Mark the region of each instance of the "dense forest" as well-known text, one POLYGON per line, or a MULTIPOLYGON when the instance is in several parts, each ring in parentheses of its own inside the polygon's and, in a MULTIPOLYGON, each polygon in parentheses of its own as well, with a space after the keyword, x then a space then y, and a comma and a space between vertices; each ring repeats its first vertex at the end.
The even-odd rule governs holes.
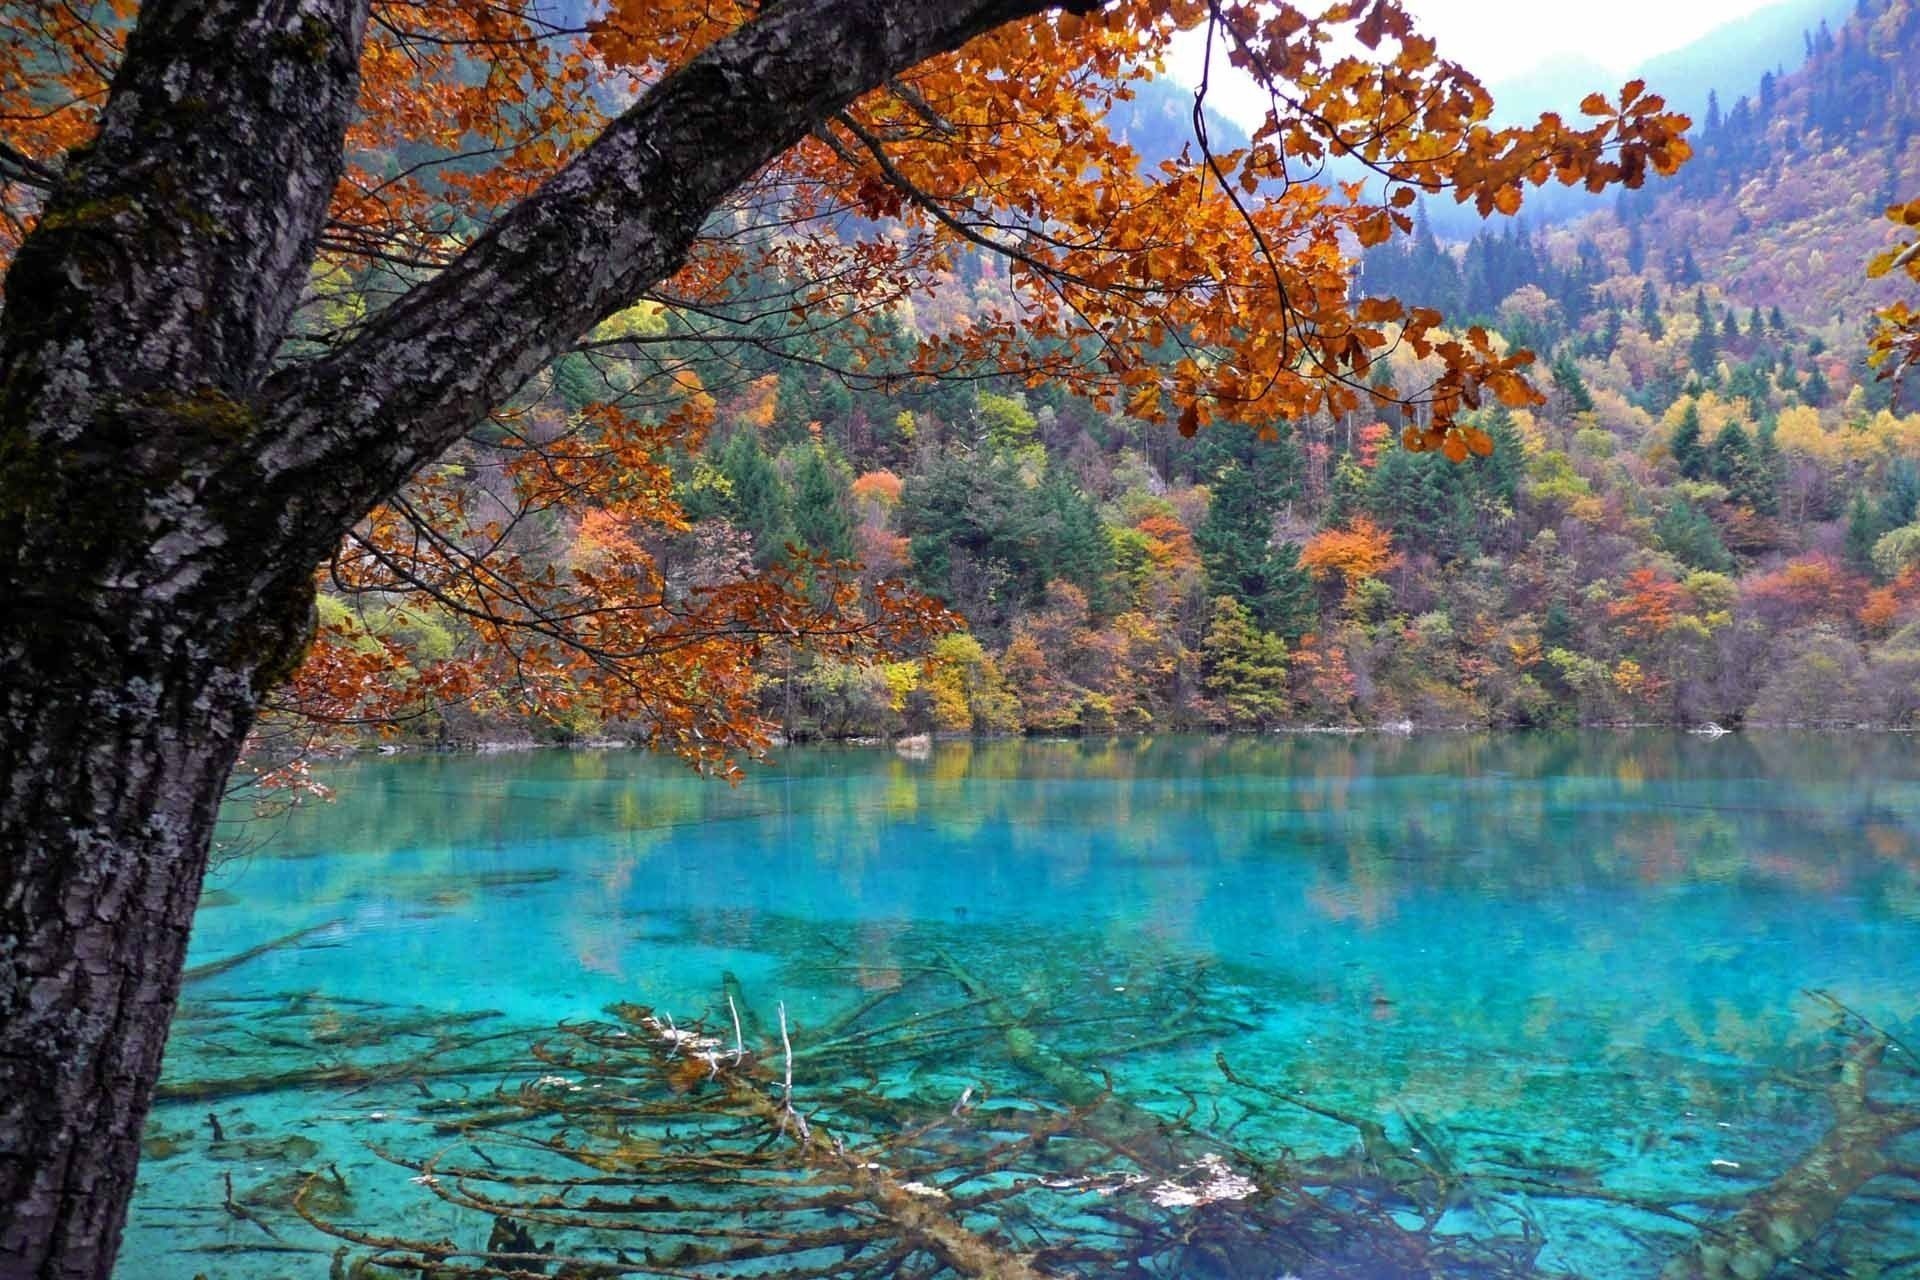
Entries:
MULTIPOLYGON (((803 573, 850 561, 868 583, 900 577, 953 610, 953 627, 890 661, 836 661, 808 647, 768 643, 759 659, 761 713, 792 737, 948 732, 1063 733, 1303 726, 1524 726, 1613 723, 1910 725, 1920 713, 1920 416, 1864 367, 1862 325, 1874 298, 1862 260, 1884 237, 1880 209, 1920 168, 1909 67, 1920 53, 1920 17, 1910 6, 1863 1, 1849 21, 1806 33, 1806 64, 1711 106, 1681 177, 1621 195, 1611 209, 1562 226, 1498 219, 1465 244, 1441 242, 1428 228, 1365 254, 1357 287, 1416 300, 1538 352, 1545 406, 1479 417, 1497 448, 1461 462, 1404 448, 1396 410, 1182 435, 1079 397, 1057 381, 907 377, 915 334, 994 315, 1008 284, 991 257, 962 256, 913 303, 833 327, 782 316, 755 341, 716 347, 687 315, 641 307, 559 364, 515 410, 529 439, 563 440, 595 402, 651 394, 646 413, 698 417, 705 448, 662 453, 676 521, 666 527, 580 512, 528 511, 492 484, 514 445, 469 439, 456 485, 468 510, 516 511, 503 537, 529 562, 586 573, 636 539, 685 587, 724 582, 757 568, 803 573), (673 369, 669 398, 648 374, 673 369)), ((374 592, 324 594, 323 617, 365 647, 404 648, 410 676, 472 643, 460 619, 425 599, 374 592)), ((421 700, 400 736, 434 742, 619 735, 592 715, 528 718, 494 695, 421 700)), ((1145 146, 1175 146, 1185 93, 1157 81, 1124 108, 1145 146)), ((1376 385, 1417 389, 1429 372, 1403 352, 1374 367, 1376 385)), ((342 281, 343 306, 372 283, 342 281)))
POLYGON ((487 0, 17 2, 0 12, 0 980, 0 1275, 113 1280, 131 1204, 160 1226, 127 1253, 133 1275, 222 1255, 264 1279, 302 1251, 331 1274, 935 1276, 1610 1274, 1545 1250, 1555 1236, 1675 1277, 1911 1263, 1911 1221, 1887 1224, 1869 1181, 1914 1182, 1912 1035, 1911 739, 1861 734, 1837 752, 1697 740, 1749 725, 1920 729, 1920 420, 1899 379, 1920 366, 1920 163, 1912 128, 1920 0, 1808 1, 1799 59, 1781 67, 1778 12, 1691 116, 1641 77, 1513 116, 1395 0, 1303 8, 1283 0, 487 0), (384 786, 449 840, 307 827, 328 779, 384 786), (310 771, 326 751, 637 744, 691 766, 668 781, 636 752, 384 761, 310 771), (1212 114, 1215 75, 1244 77, 1265 101, 1239 130, 1212 114), (767 747, 824 738, 890 744, 789 769, 767 747), (1418 730, 1659 725, 1637 735, 1411 736, 1418 730), (727 801, 674 802, 715 775, 745 782, 727 801))

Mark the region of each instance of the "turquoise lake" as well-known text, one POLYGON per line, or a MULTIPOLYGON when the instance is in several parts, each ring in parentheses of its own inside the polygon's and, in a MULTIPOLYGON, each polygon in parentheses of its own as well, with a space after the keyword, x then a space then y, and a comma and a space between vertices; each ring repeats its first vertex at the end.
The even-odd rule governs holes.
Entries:
POLYGON ((388 1238, 448 1242, 472 1268, 493 1240, 495 1274, 552 1274, 498 1236, 504 1216, 617 1274, 946 1276, 938 1256, 887 1244, 898 1224, 862 1190, 868 1164, 977 1239, 1072 1276, 1661 1275, 1687 1272, 1703 1238, 1735 1247, 1742 1209, 1809 1215, 1814 1229, 1773 1264, 1775 1275, 1920 1275, 1920 1141, 1920 1082, 1904 1044, 1920 1042, 1920 742, 1903 736, 1586 734, 1500 736, 1192 738, 938 744, 918 759, 881 748, 787 749, 732 788, 631 751, 364 759, 322 771, 338 800, 231 827, 229 856, 210 877, 118 1275, 133 1280, 348 1276, 388 1238), (551 1171, 555 1143, 595 1153, 586 1168, 632 1188, 685 1187, 674 1208, 573 1224, 580 1192, 507 1216, 556 1184, 487 1185, 516 1168, 551 1171), (797 1112, 856 1153, 852 1165, 782 1166, 787 1122, 751 1138, 756 1098, 783 1099, 785 1013, 797 1112), (1855 1192, 1814 1211, 1773 1184, 1820 1147, 1879 1161, 1855 1192), (569 1115, 611 1092, 579 1047, 644 1056, 645 1107, 569 1115), (730 1050, 742 1017, 737 1087, 647 1040, 690 1027, 730 1050), (692 1135, 726 1146, 745 1174, 689 1176, 692 1135), (1879 1152, 1845 1151, 1835 1125, 1865 1106, 1882 1126, 1879 1152), (743 1239, 790 1242, 756 1260, 701 1261, 743 1239))

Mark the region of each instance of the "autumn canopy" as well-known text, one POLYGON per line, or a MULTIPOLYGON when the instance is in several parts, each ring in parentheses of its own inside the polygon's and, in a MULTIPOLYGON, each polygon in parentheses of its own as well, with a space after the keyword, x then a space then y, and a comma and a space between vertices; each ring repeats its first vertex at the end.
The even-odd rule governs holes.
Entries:
POLYGON ((0 328, 0 774, 11 789, 0 801, 0 1040, 24 1047, 0 1066, 0 1251, 36 1275, 104 1275, 110 1265, 219 796, 250 727, 275 702, 327 721, 382 717, 396 670, 414 698, 494 692, 561 715, 578 698, 642 723, 656 743, 713 766, 760 737, 745 697, 751 659, 772 639, 870 649, 940 620, 927 602, 804 558, 752 578, 675 584, 633 532, 681 520, 658 455, 698 443, 714 394, 661 338, 821 362, 824 329, 881 331, 964 254, 1007 263, 1005 300, 882 361, 841 338, 840 377, 902 380, 1011 369, 1189 433, 1211 422, 1262 430, 1384 396, 1412 408, 1408 444, 1459 458, 1491 446, 1461 411, 1534 400, 1523 354, 1401 299, 1352 296, 1352 255, 1410 229, 1421 194, 1511 214, 1530 184, 1633 185, 1686 159, 1685 120, 1638 83, 1523 127, 1494 127, 1488 94, 1384 0, 1327 8, 1148 0, 1055 6, 1021 0, 633 3, 588 10, 527 3, 121 0, 94 7, 16 0, 0 16, 0 257, 9 263, 0 328), (1197 142, 1178 158, 1147 164, 1104 124, 1109 105, 1160 72, 1175 33, 1205 27, 1212 54, 1266 86, 1273 110, 1243 149, 1213 152, 1196 109, 1197 142), (481 660, 415 661, 313 615, 315 575, 345 593, 426 596, 489 640, 481 660), (563 357, 611 354, 625 372, 556 429, 522 393, 563 357), (518 555, 515 530, 562 511, 589 535, 565 572, 518 555), (1368 375, 1398 345, 1429 362, 1425 386, 1379 387, 1368 375))

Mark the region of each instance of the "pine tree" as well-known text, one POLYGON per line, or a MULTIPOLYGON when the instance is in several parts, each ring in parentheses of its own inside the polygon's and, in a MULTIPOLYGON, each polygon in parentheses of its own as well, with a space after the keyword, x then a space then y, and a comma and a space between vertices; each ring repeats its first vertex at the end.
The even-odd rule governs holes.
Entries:
POLYGON ((1754 482, 1747 495, 1754 510, 1759 514, 1771 516, 1779 513, 1779 490, 1785 475, 1785 461, 1777 442, 1777 420, 1770 416, 1762 421, 1756 433, 1753 457, 1755 469, 1754 482))
POLYGON ((1226 723, 1235 727, 1264 727, 1281 721, 1287 709, 1287 648, 1281 637, 1259 629, 1248 611, 1231 596, 1220 596, 1213 601, 1213 618, 1201 645, 1204 668, 1204 687, 1217 704, 1226 723))
POLYGON ((1777 490, 1775 477, 1754 438, 1736 421, 1730 419, 1715 436, 1709 449, 1708 468, 1713 479, 1726 486, 1733 501, 1763 515, 1777 511, 1777 490))
POLYGON ((1874 570, 1871 555, 1875 543, 1891 527, 1883 524, 1875 507, 1863 493, 1856 493, 1849 507, 1846 531, 1845 553, 1848 564, 1859 572, 1870 573, 1874 570))
POLYGON ((732 523, 752 536, 755 562, 763 566, 770 565, 785 554, 785 546, 793 533, 789 517, 789 500, 786 487, 762 446, 754 430, 736 430, 720 454, 718 466, 730 489, 726 507, 732 523))
POLYGON ((1661 548, 1689 567, 1723 573, 1732 571, 1734 563, 1713 521, 1687 502, 1676 500, 1667 507, 1655 524, 1654 532, 1661 548))
POLYGON ((1044 582, 1062 580, 1082 589, 1094 614, 1109 612, 1113 604, 1114 547, 1091 501, 1062 466, 1050 463, 1033 494, 1033 516, 1030 522, 1034 561, 1044 582))
POLYGON ((552 368, 552 380, 554 389, 570 411, 577 412, 585 406, 605 397, 607 393, 605 382, 586 355, 578 352, 570 352, 555 362, 552 368))
POLYGON ((1816 408, 1824 406, 1831 394, 1830 385, 1820 366, 1816 364, 1803 383, 1801 395, 1806 404, 1816 408))
POLYGON ((1658 296, 1652 281, 1648 280, 1643 283, 1639 301, 1639 315, 1643 329, 1649 337, 1657 341, 1664 337, 1664 325, 1660 312, 1658 296))
POLYGON ((1717 369, 1719 345, 1712 314, 1702 293, 1696 293, 1695 314, 1698 322, 1695 334, 1689 346, 1690 365, 1701 377, 1710 379, 1717 369))
POLYGON ((1273 546, 1273 504, 1253 472, 1237 461, 1229 463, 1214 479, 1208 511, 1194 537, 1209 581, 1216 591, 1227 593, 1247 605, 1262 628, 1292 639, 1304 633, 1314 624, 1313 591, 1310 575, 1298 565, 1298 547, 1291 545, 1273 546))
POLYGON ((1707 470, 1707 457, 1702 441, 1702 426, 1697 405, 1690 401, 1674 431, 1670 447, 1677 468, 1682 477, 1697 480, 1703 478, 1707 470))
POLYGON ((1899 528, 1915 522, 1916 515, 1920 515, 1920 468, 1910 458, 1898 458, 1889 466, 1886 478, 1886 489, 1878 505, 1878 518, 1882 531, 1899 528))
POLYGON ((1588 413, 1594 411, 1594 403, 1583 379, 1573 361, 1570 351, 1563 347, 1550 367, 1550 375, 1557 391, 1565 398, 1568 412, 1575 414, 1588 413))
POLYGON ((1479 462, 1480 482, 1484 493, 1502 507, 1512 511, 1517 505, 1525 457, 1524 443, 1510 412, 1503 407, 1493 410, 1482 425, 1494 442, 1494 451, 1479 462))
POLYGON ((845 465, 829 455, 826 446, 817 443, 805 449, 794 473, 792 512, 793 539, 803 549, 816 556, 836 560, 850 560, 854 553, 853 524, 846 498, 848 483, 845 465))
POLYGON ((1622 320, 1619 309, 1614 306, 1609 306, 1599 334, 1599 350, 1597 354, 1603 360, 1609 357, 1615 352, 1622 329, 1622 320))

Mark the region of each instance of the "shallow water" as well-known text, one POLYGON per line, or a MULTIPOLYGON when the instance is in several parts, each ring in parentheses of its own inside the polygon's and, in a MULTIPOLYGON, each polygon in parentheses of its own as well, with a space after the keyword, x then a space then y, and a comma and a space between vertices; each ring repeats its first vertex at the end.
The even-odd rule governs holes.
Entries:
MULTIPOLYGON (((1920 744, 1908 738, 1587 734, 1495 737, 1178 739, 937 745, 925 760, 862 749, 789 750, 732 789, 639 754, 611 752, 365 760, 326 771, 340 800, 232 832, 249 851, 212 875, 188 963, 204 967, 307 929, 298 939, 188 984, 118 1275, 128 1278, 326 1276, 337 1244, 288 1212, 290 1193, 316 1170, 341 1190, 319 1216, 393 1234, 485 1240, 487 1219, 456 1214, 375 1149, 420 1158, 452 1143, 433 1106, 545 1073, 523 1047, 560 1020, 597 1018, 616 1000, 722 1024, 727 988, 748 1006, 749 1038, 770 1055, 783 1002, 800 1059, 795 1098, 841 1086, 806 1069, 805 1050, 840 1013, 906 982, 887 1021, 966 1003, 948 978, 958 967, 1014 1002, 1039 1036, 1140 1115, 1188 1119, 1192 1142, 1236 1161, 1339 1159, 1360 1145, 1353 1127, 1229 1084, 1218 1065, 1323 1109, 1377 1121, 1398 1148, 1461 1181, 1432 1216, 1440 1232, 1520 1238, 1539 1269, 1593 1276, 1656 1275, 1711 1220, 1787 1169, 1829 1129, 1838 1055, 1870 1034, 1834 1002, 1895 1037, 1920 1038, 1920 744)), ((1883 1177, 1867 1185, 1782 1274, 1858 1274, 1920 1252, 1910 1184, 1883 1177)), ((1021 1071, 991 1034, 905 1039, 862 1069, 943 1098, 975 1084, 1046 1101, 1055 1085, 1021 1071)), ((1274 1276, 1256 1246, 1209 1252, 1206 1274, 1274 1276)), ((1906 1106, 1913 1092, 1897 1045, 1870 1084, 1881 1102, 1906 1106)), ((1416 1196, 1390 1207, 1410 1227, 1423 1217, 1416 1196)), ((1203 1273, 1161 1254, 1155 1274, 1203 1273)), ((1232 1202, 1164 1212, 1232 1214, 1232 1202)), ((1072 1215, 1041 1208, 1056 1235, 1072 1215)))

